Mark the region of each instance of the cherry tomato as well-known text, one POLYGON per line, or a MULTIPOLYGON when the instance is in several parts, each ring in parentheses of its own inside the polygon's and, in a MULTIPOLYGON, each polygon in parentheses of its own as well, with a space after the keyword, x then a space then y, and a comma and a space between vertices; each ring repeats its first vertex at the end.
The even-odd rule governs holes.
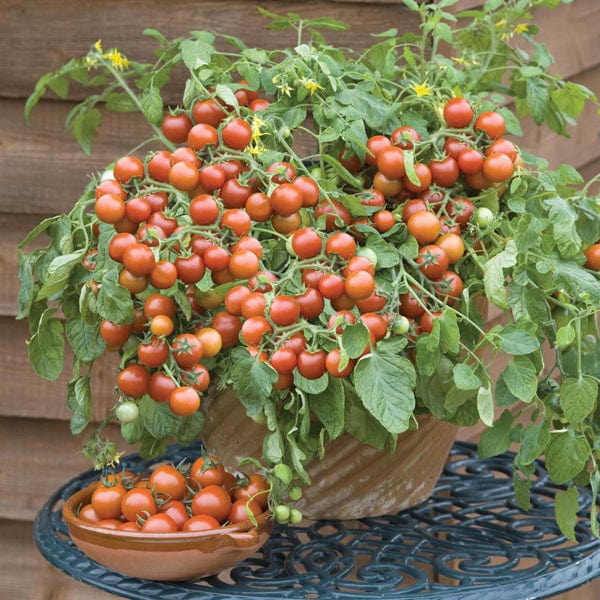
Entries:
POLYGON ((164 513, 158 513, 153 515, 152 515, 145 520, 141 530, 144 533, 175 533, 178 529, 177 525, 173 519, 168 515, 164 513))
POLYGON ((118 196, 114 194, 104 194, 97 199, 95 203, 95 213, 99 220, 105 223, 115 224, 121 221, 126 216, 126 207, 124 201, 118 196))
POLYGON ((131 364, 122 369, 117 376, 117 386, 123 395, 135 398, 143 396, 146 393, 150 377, 150 373, 143 365, 135 364, 131 364))
POLYGON ((136 243, 126 247, 123 252, 122 258, 123 266, 132 274, 136 276, 148 275, 152 270, 155 265, 156 261, 153 251, 147 245, 136 242, 136 243))
POLYGON ((192 126, 192 121, 184 112, 176 115, 167 115, 162 119, 161 128, 163 133, 168 140, 175 144, 182 144, 187 140, 188 134, 192 126))
POLYGON ((432 160, 429 164, 432 180, 436 184, 442 187, 450 187, 454 185, 460 176, 460 171, 458 162, 453 157, 448 157, 443 160, 437 161, 432 160))
POLYGON ((234 118, 224 126, 221 132, 223 143, 230 148, 237 150, 244 150, 250 142, 252 138, 252 130, 249 124, 241 118, 234 118))
POLYGON ((589 269, 596 271, 600 271, 600 243, 596 243, 587 248, 584 252, 586 259, 584 266, 589 269))
POLYGON ((109 347, 120 347, 128 340, 133 331, 133 326, 130 324, 119 324, 113 323, 107 320, 102 320, 100 327, 100 335, 109 347))
POLYGON ((300 374, 307 379, 317 379, 325 373, 326 367, 326 353, 322 350, 312 351, 304 350, 298 354, 297 363, 297 367, 300 374))
POLYGON ((155 368, 164 364, 169 359, 169 345, 164 339, 153 337, 148 342, 139 344, 137 350, 138 357, 141 363, 151 368, 155 368))
POLYGON ((150 376, 147 387, 147 393, 155 402, 168 402, 171 392, 177 388, 177 384, 167 375, 159 371, 157 371, 150 376))
POLYGON ((429 279, 436 280, 446 271, 449 264, 449 259, 444 249, 438 245, 426 245, 419 250, 419 254, 416 261, 419 266, 422 273, 429 279))
POLYGON ((341 355, 341 351, 337 348, 332 350, 327 354, 325 363, 327 371, 332 377, 341 378, 348 377, 353 370, 355 365, 355 360, 349 359, 346 365, 343 369, 340 369, 341 355))
POLYGON ((178 272, 177 267, 171 262, 167 260, 159 260, 154 266, 149 275, 150 282, 156 289, 167 289, 173 286, 177 280, 178 272))
POLYGON ((248 513, 252 514, 255 519, 263 513, 263 509, 256 501, 252 500, 241 499, 232 503, 227 519, 228 522, 233 523, 240 523, 249 519, 248 513))
POLYGON ((121 510, 124 517, 129 521, 135 522, 139 519, 146 519, 157 512, 157 505, 151 490, 141 487, 135 487, 126 492, 121 503, 121 510))
POLYGON ((286 326, 297 322, 300 315, 300 307, 297 301, 293 297, 282 295, 281 296, 277 296, 273 299, 269 308, 269 317, 277 326, 286 326))
POLYGON ((501 114, 494 111, 489 111, 480 114, 476 119, 474 127, 476 131, 480 130, 486 133, 490 139, 495 139, 501 137, 506 131, 505 121, 501 114))
POLYGON ((195 494, 191 502, 192 515, 207 515, 212 517, 219 522, 225 521, 229 514, 232 503, 229 493, 223 488, 218 485, 208 485, 195 494))
POLYGON ((474 116, 474 112, 469 102, 464 98, 456 97, 448 101, 444 106, 443 115, 448 126, 452 128, 464 128, 470 125, 474 116))
POLYGON ((225 479, 225 470, 223 464, 219 461, 217 457, 213 455, 201 456, 194 461, 190 470, 190 477, 202 487, 206 487, 210 485, 221 486, 225 479))
POLYGON ((241 328, 240 335, 244 342, 248 345, 258 346, 262 343, 262 339, 264 335, 272 332, 273 330, 272 326, 266 318, 261 316, 253 316, 244 321, 241 328))
POLYGON ((325 305, 322 294, 315 288, 310 287, 302 294, 295 297, 300 310, 300 315, 304 318, 309 320, 316 319, 320 316, 324 309, 325 305))
POLYGON ((196 390, 189 386, 181 386, 171 392, 168 401, 171 412, 178 416, 190 416, 197 412, 200 406, 201 402, 200 396, 196 390))
POLYGON ((225 111, 219 106, 215 100, 211 99, 207 99, 195 103, 192 109, 192 114, 193 118, 196 123, 204 123, 212 125, 214 127, 218 127, 219 125, 226 116, 225 111))
POLYGON ((175 319, 176 307, 174 300, 169 296, 161 294, 152 294, 145 300, 144 307, 144 315, 148 320, 157 315, 166 315, 175 319))
POLYGON ((440 220, 432 211, 419 211, 410 216, 407 222, 407 228, 409 233, 415 237, 419 244, 426 244, 435 240, 439 235, 441 231, 440 220))
POLYGON ((355 239, 350 234, 343 232, 338 232, 333 234, 326 240, 325 250, 327 257, 335 254, 347 260, 356 254, 357 245, 355 239))
POLYGON ((407 176, 404 176, 403 180, 404 187, 408 190, 415 193, 422 192, 430 186, 432 182, 432 174, 431 170, 427 164, 420 162, 414 163, 414 169, 419 183, 417 184, 409 180, 407 176))
POLYGON ((173 332, 174 326, 173 320, 169 316, 165 315, 157 315, 151 319, 149 327, 151 332, 156 336, 160 337, 169 335, 173 332))
POLYGON ((514 164, 510 157, 506 154, 500 153, 491 153, 485 158, 483 166, 483 175, 492 182, 497 183, 507 181, 512 176, 514 168, 514 164))
POLYGON ((238 337, 242 326, 242 322, 240 318, 225 311, 222 311, 214 316, 210 326, 220 334, 222 341, 222 346, 225 348, 236 345, 239 341, 238 337))
POLYGON ((184 524, 181 531, 188 532, 195 532, 216 529, 220 528, 220 522, 211 516, 202 514, 190 517, 184 524))
POLYGON ((257 516, 266 509, 268 504, 268 494, 270 487, 265 478, 260 474, 254 473, 247 476, 246 480, 241 484, 233 488, 232 492, 234 501, 245 501, 249 500, 254 502, 261 508, 260 512, 254 516, 257 516))
POLYGON ((401 126, 394 130, 391 135, 391 140, 394 145, 405 150, 414 148, 414 143, 421 141, 421 135, 413 128, 409 126, 401 126))
POLYGON ((377 157, 376 163, 378 171, 388 178, 390 179, 399 180, 406 174, 405 166, 404 151, 397 146, 390 146, 380 150, 377 157))
POLYGON ((449 264, 454 264, 464 255, 465 247, 461 236, 454 233, 448 233, 441 236, 436 240, 435 244, 444 250, 448 258, 449 264))
POLYGON ((142 162, 137 158, 133 156, 125 156, 116 161, 113 170, 115 179, 122 184, 128 182, 134 178, 143 178, 144 174, 144 167, 142 162))
POLYGON ((172 465, 167 464, 163 464, 156 467, 150 475, 149 482, 149 487, 156 494, 175 500, 181 500, 185 496, 186 490, 186 478, 177 468, 172 465))
POLYGON ((120 483, 111 483, 104 485, 101 481, 94 490, 92 494, 91 501, 92 506, 100 519, 118 519, 121 515, 121 502, 126 493, 124 486, 120 483))
POLYGON ((365 159, 367 164, 371 166, 376 166, 377 162, 377 158, 380 152, 384 149, 391 146, 392 144, 391 140, 387 137, 382 135, 376 135, 369 138, 366 143, 367 151, 366 157, 365 159))
POLYGON ((176 336, 172 344, 173 353, 173 357, 180 368, 188 369, 195 365, 203 355, 203 349, 200 340, 192 333, 183 333, 176 336))

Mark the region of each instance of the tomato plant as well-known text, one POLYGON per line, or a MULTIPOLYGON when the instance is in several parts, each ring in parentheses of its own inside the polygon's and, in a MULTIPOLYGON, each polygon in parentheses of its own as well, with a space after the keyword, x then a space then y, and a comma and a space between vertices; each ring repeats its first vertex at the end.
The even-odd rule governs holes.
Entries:
MULTIPOLYGON (((390 31, 360 55, 328 44, 318 30, 335 22, 277 16, 276 27, 296 30, 293 47, 268 51, 210 32, 161 41, 156 64, 126 60, 116 49, 109 55, 95 46, 40 82, 26 107, 27 115, 48 88, 61 90, 71 81, 96 84, 92 95, 74 107, 72 131, 88 151, 102 110, 110 110, 117 89, 144 113, 152 135, 92 179, 70 213, 45 220, 20 246, 19 318, 30 318, 29 357, 40 376, 56 380, 63 368, 65 336, 73 351, 73 375, 67 390, 74 434, 87 427, 92 412, 91 368, 104 351, 116 352, 118 400, 103 424, 118 418, 124 439, 158 455, 170 438, 187 444, 201 433, 208 397, 231 387, 250 417, 267 424, 262 461, 266 475, 260 494, 248 492, 248 504, 232 504, 230 490, 250 487, 234 480, 226 490, 218 466, 193 468, 189 483, 197 491, 190 503, 198 519, 183 528, 204 526, 244 517, 267 491, 277 520, 294 523, 301 515, 286 503, 308 479, 306 466, 324 452, 326 441, 348 431, 376 447, 391 447, 421 412, 467 427, 481 420, 487 428, 479 445, 482 456, 505 450, 510 442, 525 443, 516 456, 519 502, 524 503, 533 459, 544 453, 560 484, 589 483, 599 490, 596 426, 598 337, 596 318, 600 304, 600 205, 574 169, 564 165, 553 171, 518 148, 521 127, 510 106, 563 134, 593 95, 586 87, 550 75, 548 53, 526 29, 530 15, 525 3, 486 2, 484 6, 449 17, 442 3, 406 3, 423 18, 420 41, 408 41, 390 31), (187 77, 177 109, 165 110, 161 94, 172 69, 187 77), (488 305, 501 309, 505 321, 490 328, 486 322, 488 305), (504 356, 506 365, 495 380, 487 356, 504 356), (51 243, 24 250, 39 234, 49 235, 51 243), (437 51, 441 38, 451 53, 437 51), (357 429, 349 418, 370 424, 357 429), (556 354, 549 362, 543 348, 556 354), (325 395, 331 405, 320 411, 325 395)), ((98 429, 85 444, 96 465, 114 462, 118 451, 101 453, 98 429)), ((172 526, 167 520, 146 517, 144 527, 172 526)), ((180 497, 168 484, 156 482, 160 494, 180 497)))

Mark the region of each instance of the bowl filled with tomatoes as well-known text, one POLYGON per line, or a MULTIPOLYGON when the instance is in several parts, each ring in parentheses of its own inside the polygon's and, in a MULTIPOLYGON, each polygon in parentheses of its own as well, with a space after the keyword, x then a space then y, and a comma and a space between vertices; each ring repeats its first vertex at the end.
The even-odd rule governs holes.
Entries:
POLYGON ((267 509, 268 485, 260 474, 241 475, 237 478, 227 472, 214 456, 200 457, 190 465, 156 464, 150 473, 134 474, 127 471, 111 474, 91 483, 68 498, 62 508, 62 515, 74 543, 83 553, 109 569, 134 577, 155 580, 184 580, 208 576, 234 566, 256 552, 269 538, 273 524, 271 512, 267 509))

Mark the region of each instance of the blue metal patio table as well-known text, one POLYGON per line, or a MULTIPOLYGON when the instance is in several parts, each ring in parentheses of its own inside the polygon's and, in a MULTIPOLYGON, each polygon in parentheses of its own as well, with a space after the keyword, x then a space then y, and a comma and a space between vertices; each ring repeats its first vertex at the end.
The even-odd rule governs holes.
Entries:
MULTIPOLYGON (((61 487, 40 510, 34 525, 34 538, 42 556, 71 577, 121 597, 144 600, 155 598, 174 600, 258 600, 262 599, 343 600, 359 598, 371 600, 403 599, 436 600, 521 600, 547 598, 587 583, 600 574, 600 541, 589 533, 590 492, 584 490, 576 531, 577 543, 569 542, 560 532, 554 520, 554 496, 560 488, 549 481, 543 463, 536 463, 535 483, 531 491, 532 507, 525 513, 514 503, 512 454, 508 452, 494 458, 481 460, 474 445, 456 442, 431 499, 397 515, 349 521, 316 521, 293 526, 276 526, 270 539, 257 554, 231 570, 200 580, 181 582, 155 582, 128 577, 104 568, 80 552, 70 540, 60 513, 60 502, 99 476, 90 470, 61 487)), ((166 458, 176 462, 199 453, 199 447, 182 448, 170 447, 166 458)), ((133 470, 147 470, 152 463, 132 454, 121 462, 133 470)))

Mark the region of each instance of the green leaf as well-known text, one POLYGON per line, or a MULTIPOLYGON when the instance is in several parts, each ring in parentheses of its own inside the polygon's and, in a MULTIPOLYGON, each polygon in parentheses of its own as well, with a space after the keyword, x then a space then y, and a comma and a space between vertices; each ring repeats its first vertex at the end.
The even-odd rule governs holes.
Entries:
POLYGON ((325 391, 328 385, 328 375, 326 372, 320 377, 316 379, 308 379, 303 376, 295 369, 293 374, 294 382, 294 386, 305 392, 312 394, 319 394, 325 391))
POLYGON ((195 40, 187 39, 182 42, 180 47, 183 61, 188 70, 192 71, 204 65, 208 65, 211 61, 215 48, 210 44, 201 40, 195 40))
POLYGON ((522 355, 529 354, 538 349, 540 345, 538 340, 533 334, 529 332, 514 326, 505 326, 499 333, 501 349, 507 354, 518 355, 522 355))
POLYGON ((316 395, 309 395, 308 398, 310 408, 316 415, 324 426, 331 439, 335 439, 341 434, 344 429, 345 403, 345 398, 343 386, 341 380, 330 376, 327 388, 324 392, 316 395))
POLYGON ((63 326, 60 320, 52 317, 56 310, 55 308, 48 308, 43 313, 40 319, 36 333, 32 337, 29 343, 28 350, 29 359, 36 373, 42 377, 49 380, 56 380, 61 374, 64 364, 64 345, 63 326))
POLYGON ((20 250, 18 250, 18 264, 19 268, 18 275, 19 286, 18 299, 18 311, 16 319, 22 319, 28 315, 33 301, 34 283, 33 270, 30 257, 26 255, 20 250))
POLYGON ((140 410, 140 416, 145 428, 151 436, 158 440, 167 438, 176 434, 179 424, 178 419, 169 409, 168 404, 156 402, 148 396, 144 396, 139 406, 140 410))
POLYGON ((73 435, 78 435, 86 428, 90 421, 92 405, 90 385, 90 378, 87 376, 81 376, 67 383, 67 407, 73 412, 70 421, 70 428, 73 435))
POLYGON ((557 197, 545 201, 545 205, 549 207, 548 217, 551 222, 555 241, 559 252, 562 257, 566 259, 574 258, 579 254, 581 246, 581 239, 577 233, 576 224, 578 217, 577 213, 572 204, 565 199, 557 197))
POLYGON ((345 431, 363 443, 367 444, 380 450, 384 450, 390 443, 392 436, 364 407, 360 399, 355 392, 354 388, 349 385, 345 385, 346 406, 345 411, 345 431))
POLYGON ((560 390, 559 402, 565 416, 570 422, 579 423, 588 417, 595 409, 598 392, 598 384, 596 380, 589 376, 584 376, 579 379, 571 378, 563 380, 560 390))
POLYGON ((499 253, 484 264, 484 276, 483 278, 486 296, 491 302, 500 308, 508 308, 508 302, 506 290, 506 283, 503 269, 515 266, 517 253, 514 240, 511 239, 506 243, 505 250, 499 253))
POLYGON ((458 354, 460 347, 460 331, 458 326, 456 313, 451 310, 444 310, 442 315, 439 320, 440 326, 440 337, 443 350, 448 353, 454 355, 458 354))
POLYGON ((521 444, 519 452, 519 460, 520 464, 527 465, 531 464, 541 456, 542 456, 546 447, 551 437, 547 422, 541 422, 540 424, 527 427, 523 430, 521 444))
POLYGON ((513 473, 513 483, 515 491, 515 503, 524 511, 529 511, 531 507, 531 500, 529 491, 532 486, 531 482, 528 478, 524 480, 518 477, 517 473, 513 473))
POLYGON ((78 317, 66 320, 65 328, 67 337, 76 356, 83 362, 92 362, 102 354, 106 345, 100 334, 99 322, 91 323, 78 317))
POLYGON ((138 417, 138 418, 131 422, 121 424, 121 434, 125 442, 129 444, 135 444, 141 440, 145 432, 145 430, 142 419, 138 417))
POLYGON ((578 542, 575 533, 575 527, 578 521, 577 515, 579 511, 579 494, 576 487, 572 486, 565 490, 561 490, 556 493, 555 498, 555 508, 556 520, 563 535, 573 542, 578 542))
POLYGON ((494 403, 490 387, 482 387, 479 388, 477 395, 477 406, 480 419, 487 427, 492 427, 494 419, 494 403))
POLYGON ((205 418, 203 412, 199 411, 190 416, 185 417, 181 419, 176 434, 176 438, 179 444, 186 446, 191 444, 199 437, 204 425, 205 418))
POLYGON ((222 84, 217 84, 215 87, 215 92, 218 98, 224 101, 226 105, 232 106, 237 109, 238 105, 237 99, 234 93, 231 88, 226 85, 222 84))
POLYGON ((544 120, 548 106, 549 100, 548 84, 544 80, 539 77, 528 77, 526 80, 526 104, 532 118, 537 125, 540 125, 544 120))
POLYGON ((97 298, 97 307, 98 313, 102 319, 108 320, 114 323, 123 324, 131 323, 134 307, 130 292, 118 283, 118 269, 115 267, 105 273, 97 298))
POLYGON ((425 376, 430 376, 434 374, 439 364, 441 357, 441 349, 439 339, 439 333, 440 329, 439 324, 434 319, 434 325, 432 333, 418 336, 416 344, 416 365, 419 372, 425 376))
POLYGON ((270 433, 264 436, 262 449, 263 455, 268 462, 272 464, 280 463, 284 455, 284 450, 281 435, 278 430, 270 433))
POLYGON ((85 248, 75 252, 55 257, 48 267, 44 282, 40 290, 37 295, 37 300, 49 298, 53 296, 65 288, 68 279, 75 265, 79 264, 85 253, 85 248))
POLYGON ((538 382, 538 375, 534 364, 527 357, 517 357, 515 360, 509 363, 502 373, 503 380, 511 394, 512 394, 520 400, 524 402, 530 402, 536 397, 538 382))
POLYGON ((399 433, 408 429, 415 405, 414 388, 416 381, 416 375, 412 363, 406 358, 380 353, 376 350, 369 355, 361 359, 355 367, 354 376, 356 390, 364 405, 375 418, 391 433, 399 433))
POLYGON ((559 349, 563 350, 567 348, 572 345, 576 338, 576 330, 572 325, 568 324, 561 327, 557 330, 556 338, 556 342, 559 349))
POLYGON ((235 394, 245 407, 248 415, 253 416, 259 414, 272 393, 273 384, 277 381, 277 373, 272 367, 254 357, 244 348, 239 347, 232 350, 231 361, 234 366, 231 371, 232 387, 235 394))
POLYGON ((115 112, 134 112, 138 110, 137 105, 129 95, 124 93, 109 93, 104 96, 105 105, 108 110, 115 112))
POLYGON ((514 417, 508 410, 505 410, 499 419, 495 422, 493 426, 485 430, 481 436, 478 446, 478 452, 480 457, 484 459, 499 455, 507 451, 511 443, 510 434, 514 417))
POLYGON ((566 483, 575 477, 578 473, 584 469, 592 451, 585 437, 577 436, 571 431, 565 432, 556 432, 551 435, 551 440, 546 449, 545 456, 545 462, 550 478, 554 483, 561 484, 566 483))
POLYGON ((163 118, 163 101, 159 89, 154 86, 150 86, 141 94, 140 99, 144 115, 149 122, 156 126, 160 126, 163 118))
POLYGON ((93 108, 79 112, 71 124, 70 130, 86 155, 90 155, 92 142, 101 124, 102 118, 101 112, 98 109, 93 108))
POLYGON ((456 387, 460 390, 474 390, 480 388, 482 385, 481 379, 476 375, 472 367, 465 363, 458 363, 453 368, 453 376, 456 387))
POLYGON ((368 328, 362 323, 355 323, 346 326, 342 334, 342 347, 351 359, 358 358, 365 350, 370 340, 370 336, 368 328))
POLYGON ((404 151, 404 160, 405 164, 406 176, 410 182, 417 186, 421 184, 420 180, 416 172, 415 167, 415 163, 414 150, 410 149, 404 151))

